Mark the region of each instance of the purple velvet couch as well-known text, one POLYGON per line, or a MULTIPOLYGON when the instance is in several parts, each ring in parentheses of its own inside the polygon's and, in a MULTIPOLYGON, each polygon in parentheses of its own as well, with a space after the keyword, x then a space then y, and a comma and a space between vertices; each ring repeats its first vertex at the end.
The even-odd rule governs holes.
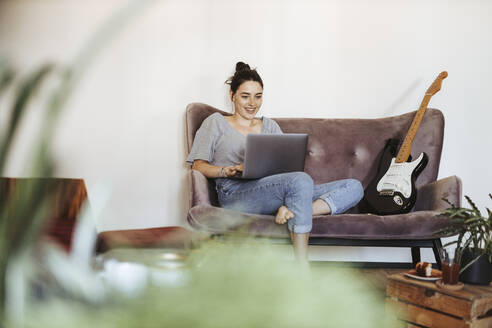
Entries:
MULTIPOLYGON (((412 263, 420 262, 420 247, 432 247, 439 268, 440 263, 437 251, 441 244, 440 239, 433 233, 448 224, 448 219, 435 216, 448 205, 442 200, 443 196, 457 205, 461 205, 461 180, 455 176, 437 180, 443 141, 444 125, 444 117, 438 109, 427 109, 412 148, 412 158, 425 151, 429 156, 429 163, 417 180, 418 196, 414 209, 408 214, 381 216, 360 213, 357 206, 345 214, 330 216, 315 216, 309 243, 313 245, 322 245, 410 247, 412 251, 412 263)), ((274 119, 286 133, 309 133, 309 138, 305 166, 305 170, 313 179, 316 184, 343 178, 355 178, 361 181, 365 188, 375 176, 381 153, 387 139, 396 138, 403 140, 416 112, 412 112, 398 116, 378 119, 332 119, 282 118, 274 119)), ((287 239, 289 235, 286 225, 275 225, 272 215, 259 215, 235 212, 219 207, 213 180, 207 178, 197 171, 190 170, 191 204, 187 219, 193 228, 218 235, 231 231, 239 231, 256 236, 280 239, 287 239)), ((188 153, 191 148, 196 131, 206 117, 215 112, 225 115, 229 114, 207 105, 199 103, 192 103, 186 108, 187 142, 188 153)), ((409 263, 393 264, 393 267, 407 267, 409 263)))

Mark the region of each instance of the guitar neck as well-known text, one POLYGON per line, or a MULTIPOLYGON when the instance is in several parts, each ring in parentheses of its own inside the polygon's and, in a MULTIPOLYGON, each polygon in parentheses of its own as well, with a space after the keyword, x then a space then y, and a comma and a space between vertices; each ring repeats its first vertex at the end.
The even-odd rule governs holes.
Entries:
POLYGON ((407 133, 403 143, 397 155, 395 162, 399 163, 406 162, 409 158, 413 141, 416 135, 427 107, 429 103, 432 96, 431 94, 426 94, 417 112, 407 133))

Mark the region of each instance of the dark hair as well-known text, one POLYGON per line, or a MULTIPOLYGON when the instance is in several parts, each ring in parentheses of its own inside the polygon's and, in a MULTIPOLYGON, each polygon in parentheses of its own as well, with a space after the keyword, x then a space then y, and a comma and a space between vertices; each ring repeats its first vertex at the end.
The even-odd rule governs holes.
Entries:
POLYGON ((232 92, 234 95, 241 84, 247 81, 255 81, 259 83, 263 89, 263 82, 256 69, 251 69, 249 65, 243 62, 236 62, 236 69, 234 75, 229 78, 225 83, 229 84, 232 92))

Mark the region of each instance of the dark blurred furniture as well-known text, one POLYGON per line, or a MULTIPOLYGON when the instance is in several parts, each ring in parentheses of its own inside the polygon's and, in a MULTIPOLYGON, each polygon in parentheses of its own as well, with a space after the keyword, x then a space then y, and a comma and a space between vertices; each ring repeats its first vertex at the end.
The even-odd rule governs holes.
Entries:
MULTIPOLYGON (((444 129, 444 117, 438 109, 427 109, 412 148, 412 158, 425 151, 429 156, 429 163, 417 180, 418 198, 414 208, 409 214, 383 216, 379 216, 360 213, 357 207, 345 214, 330 216, 314 216, 309 244, 316 245, 411 247, 413 265, 420 260, 420 247, 428 247, 433 249, 437 264, 441 266, 437 251, 441 244, 439 236, 432 234, 449 223, 448 219, 434 216, 448 206, 441 198, 445 197, 457 205, 461 205, 461 180, 455 176, 437 180, 442 148, 444 129)), ((285 133, 309 133, 308 149, 305 164, 305 170, 317 184, 344 178, 355 178, 361 181, 365 188, 376 174, 379 159, 387 139, 394 138, 403 139, 414 117, 415 111, 398 116, 378 119, 322 119, 300 118, 278 118, 274 119, 285 133)), ((234 212, 220 207, 217 200, 217 195, 213 179, 208 179, 198 171, 190 170, 190 192, 191 204, 187 218, 190 225, 196 229, 218 235, 239 230, 249 235, 287 240, 289 236, 286 225, 275 225, 272 215, 260 215, 234 212)), ((192 103, 186 108, 187 150, 190 151, 197 130, 205 118, 216 112, 226 115, 231 115, 203 103, 192 103)), ((374 266, 397 267, 408 267, 410 263, 374 263, 374 266)))
MULTIPOLYGON (((51 239, 57 243, 66 250, 70 251, 72 244, 72 237, 77 218, 87 197, 87 193, 84 181, 80 179, 48 178, 12 178, 2 177, 0 180, 0 204, 7 205, 4 219, 16 220, 21 223, 17 227, 24 230, 23 221, 27 224, 33 224, 32 218, 28 217, 34 213, 40 213, 42 206, 44 200, 47 218, 43 225, 43 236, 51 239), (19 201, 26 203, 32 204, 34 210, 25 212, 26 208, 16 208, 15 214, 8 204, 14 204, 19 201)), ((14 228, 10 233, 9 238, 20 234, 14 228)))
POLYGON ((124 248, 128 247, 135 248, 170 248, 174 249, 187 248, 192 248, 201 240, 208 238, 208 234, 205 234, 191 231, 182 227, 172 226, 168 227, 163 227, 143 229, 117 230, 106 231, 98 233, 98 240, 96 248, 98 253, 102 253, 115 248, 124 248))
MULTIPOLYGON (((0 204, 13 204, 18 201, 28 202, 39 207, 35 210, 27 213, 36 213, 41 210, 41 199, 45 201, 47 218, 43 224, 43 238, 48 238, 55 242, 69 252, 72 246, 72 239, 78 216, 80 213, 87 198, 87 193, 84 180, 80 179, 48 178, 0 178, 0 204)), ((134 248, 186 248, 193 247, 195 243, 208 238, 208 234, 194 232, 181 227, 161 227, 157 228, 105 231, 98 234, 96 249, 97 253, 105 252, 113 248, 129 247, 134 248)), ((15 212, 7 206, 5 214, 9 219, 32 225, 34 221, 29 218, 17 207, 15 212)), ((22 231, 10 231, 9 237, 21 235, 22 231)), ((22 223, 15 228, 25 229, 22 223)))

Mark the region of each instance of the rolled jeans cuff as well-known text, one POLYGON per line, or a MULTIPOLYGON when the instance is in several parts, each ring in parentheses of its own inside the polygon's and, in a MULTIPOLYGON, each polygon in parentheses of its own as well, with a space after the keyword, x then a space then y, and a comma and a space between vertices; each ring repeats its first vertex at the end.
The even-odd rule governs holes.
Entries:
POLYGON ((307 233, 311 231, 312 229, 312 225, 297 225, 293 223, 292 222, 291 224, 289 219, 288 225, 288 229, 293 232, 296 233, 307 233))
POLYGON ((335 204, 331 198, 331 197, 328 196, 324 198, 319 198, 323 200, 329 205, 330 209, 330 215, 340 214, 338 213, 337 212, 337 208, 335 204))

